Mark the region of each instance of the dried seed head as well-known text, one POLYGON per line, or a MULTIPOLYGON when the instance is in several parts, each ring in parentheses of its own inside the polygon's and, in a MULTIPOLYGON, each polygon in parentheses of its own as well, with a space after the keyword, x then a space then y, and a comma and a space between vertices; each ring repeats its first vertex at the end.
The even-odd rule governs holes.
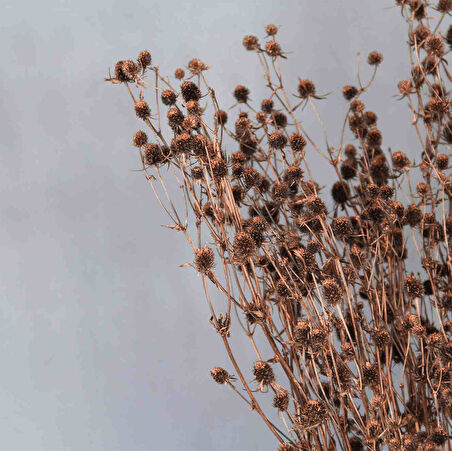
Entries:
POLYGON ((126 74, 126 73, 123 69, 124 61, 118 61, 115 65, 115 71, 114 69, 115 77, 115 78, 121 82, 128 82, 133 80, 126 74))
POLYGON ((122 69, 129 79, 135 79, 139 71, 139 69, 138 65, 134 62, 130 60, 124 61, 124 62, 122 66, 122 69))
POLYGON ((345 148, 344 152, 347 158, 352 159, 354 159, 356 156, 357 151, 356 150, 355 146, 351 144, 348 144, 345 148))
POLYGON ((275 111, 277 112, 272 112, 272 116, 271 118, 273 123, 276 127, 280 127, 283 128, 287 126, 287 117, 284 113, 275 111))
POLYGON ((379 196, 380 194, 380 189, 377 184, 371 183, 366 187, 367 194, 368 193, 371 198, 375 198, 379 196))
POLYGON ((278 391, 275 395, 273 401, 273 406, 279 410, 282 411, 286 411, 288 407, 289 401, 289 396, 288 392, 284 390, 285 391, 278 391))
POLYGON ((271 40, 266 43, 266 51, 268 55, 272 57, 276 57, 282 55, 282 51, 280 46, 279 43, 274 40, 271 40))
POLYGON ((366 138, 367 144, 372 147, 377 147, 381 145, 382 143, 382 136, 381 131, 375 128, 373 128, 368 131, 366 138))
POLYGON ((376 123, 378 118, 377 117, 376 113, 375 113, 372 111, 366 111, 363 116, 365 121, 368 126, 374 126, 376 123))
POLYGON ((367 426, 367 434, 370 439, 373 440, 377 439, 381 431, 380 424, 377 420, 373 419, 372 419, 368 421, 367 426))
POLYGON ((165 160, 165 156, 163 155, 162 150, 159 145, 152 143, 151 144, 147 144, 146 143, 144 152, 145 162, 149 165, 154 166, 152 165, 157 165, 161 163, 165 160))
POLYGON ((273 109, 274 103, 272 99, 263 99, 261 103, 261 108, 263 112, 267 113, 271 113, 273 109))
POLYGON ((186 106, 187 110, 190 115, 196 116, 200 116, 202 112, 198 101, 194 100, 192 100, 188 102, 187 101, 186 106))
POLYGON ((275 182, 273 186, 273 196, 276 201, 282 202, 288 198, 292 193, 290 187, 288 183, 283 181, 284 182, 275 182))
POLYGON ((256 246, 254 241, 250 234, 245 232, 239 232, 235 237, 233 246, 233 250, 234 258, 240 261, 243 261, 253 256, 256 250, 256 246))
POLYGON ((265 29, 268 36, 272 36, 276 35, 278 31, 278 27, 277 26, 273 24, 268 24, 265 29))
POLYGON ((181 93, 183 98, 185 102, 187 102, 191 100, 199 101, 201 97, 201 93, 199 87, 194 83, 190 81, 185 81, 181 86, 181 93))
POLYGON ((442 427, 438 427, 429 435, 427 439, 431 444, 440 446, 446 443, 446 442, 448 438, 449 437, 447 433, 442 427))
POLYGON ((243 170, 242 178, 245 185, 245 186, 249 187, 253 187, 257 186, 259 182, 260 176, 259 172, 253 168, 249 167, 248 167, 243 170))
POLYGON ((247 103, 250 92, 248 88, 242 85, 238 85, 235 89, 233 94, 236 99, 239 103, 247 103))
POLYGON ((437 56, 442 56, 445 52, 445 48, 444 43, 440 35, 431 35, 426 39, 425 44, 425 48, 429 54, 431 54, 437 56))
POLYGON ((227 176, 228 172, 227 166, 225 161, 221 158, 215 158, 211 163, 213 177, 218 180, 227 176))
POLYGON ((150 52, 146 50, 143 50, 138 56, 137 60, 143 69, 144 69, 152 64, 151 63, 152 60, 150 52))
POLYGON ((273 370, 267 362, 262 361, 255 362, 253 371, 256 381, 264 385, 268 385, 274 382, 275 379, 273 370))
POLYGON ((208 66, 200 60, 196 58, 191 59, 188 64, 188 68, 192 73, 193 74, 199 74, 203 71, 209 69, 209 66, 208 66))
POLYGON ((284 180, 290 183, 291 184, 295 183, 299 181, 303 178, 303 170, 299 167, 294 165, 290 165, 284 174, 284 180))
POLYGON ((169 109, 167 114, 168 122, 169 126, 174 129, 175 128, 182 126, 184 118, 184 116, 182 112, 177 108, 173 108, 169 109))
POLYGON ((392 163, 394 167, 395 168, 401 170, 405 170, 409 168, 410 166, 410 161, 406 155, 402 152, 395 152, 392 156, 392 163))
POLYGON ((406 209, 404 219, 406 223, 412 227, 414 227, 419 224, 422 218, 422 213, 419 207, 414 204, 410 204, 406 209))
POLYGON ((390 341, 390 336, 387 330, 383 329, 377 329, 372 332, 372 336, 374 340, 377 347, 380 348, 384 348, 390 341))
POLYGON ((335 202, 341 204, 345 203, 348 199, 350 195, 350 189, 347 183, 342 181, 337 181, 333 186, 331 192, 333 198, 335 202))
POLYGON ((255 50, 259 48, 259 41, 257 37, 252 35, 246 35, 243 39, 243 41, 242 42, 244 47, 249 51, 255 50))
POLYGON ((198 271, 202 273, 206 273, 212 269, 214 265, 214 253, 209 247, 205 246, 199 249, 195 250, 195 266, 198 271))
POLYGON ((196 180, 201 180, 203 177, 203 170, 200 166, 196 166, 191 169, 191 173, 192 177, 196 180))
POLYGON ((418 279, 413 275, 408 275, 404 283, 404 287, 410 299, 418 298, 423 296, 424 294, 424 290, 423 286, 422 281, 418 279))
POLYGON ((417 191, 421 196, 425 196, 429 191, 429 186, 425 183, 421 182, 417 184, 417 191))
POLYGON ((298 92, 300 97, 304 99, 305 99, 311 96, 315 96, 316 90, 315 86, 313 82, 307 79, 300 79, 299 77, 298 92))
POLYGON ((452 25, 450 25, 446 34, 446 35, 445 39, 451 49, 452 49, 452 25))
POLYGON ((374 66, 372 65, 378 66, 383 61, 383 57, 382 54, 376 51, 373 51, 369 53, 368 58, 368 64, 374 66))
POLYGON ((343 238, 349 237, 353 232, 353 228, 350 219, 346 217, 338 217, 340 218, 335 218, 333 219, 332 228, 333 234, 340 239, 343 238))
POLYGON ((326 406, 324 402, 320 400, 308 400, 303 406, 300 412, 299 421, 298 426, 303 429, 313 427, 318 425, 327 419, 327 411, 326 406))
POLYGON ((192 138, 190 134, 185 132, 177 136, 176 141, 175 139, 177 153, 189 153, 192 148, 192 138))
POLYGON ((419 24, 414 31, 410 37, 410 43, 413 45, 417 44, 418 46, 422 46, 427 38, 430 34, 430 30, 425 26, 423 24, 419 24))
POLYGON ((314 215, 318 215, 326 213, 326 208, 324 202, 317 196, 313 195, 308 197, 305 201, 305 207, 310 214, 314 215))
POLYGON ((391 199, 394 194, 394 189, 388 185, 384 185, 380 187, 380 193, 381 197, 387 200, 391 199))
POLYGON ((182 125, 183 128, 188 131, 197 129, 201 126, 199 117, 191 114, 184 118, 182 125))
POLYGON ((242 176, 243 172, 244 169, 242 164, 240 163, 234 163, 232 167, 232 173, 235 177, 239 177, 242 176))
POLYGON ((269 136, 268 141, 270 146, 275 149, 283 149, 287 143, 287 139, 285 135, 282 133, 278 132, 274 132, 269 136))
POLYGON ((305 346, 308 344, 308 339, 311 328, 310 322, 307 320, 299 320, 293 330, 293 340, 305 346))
POLYGON ((356 113, 364 111, 365 106, 363 102, 359 100, 353 100, 350 105, 350 110, 356 113))
POLYGON ((185 77, 185 73, 183 69, 182 68, 178 68, 177 70, 176 68, 174 75, 176 79, 183 79, 185 77))
POLYGON ((379 382, 379 373, 378 364, 373 364, 367 361, 363 367, 362 366, 363 383, 366 387, 368 385, 373 386, 378 384, 379 382))
POLYGON ((225 111, 221 110, 219 110, 215 112, 215 120, 218 125, 223 126, 227 123, 228 115, 225 111))
POLYGON ((322 293, 324 298, 329 305, 334 306, 341 302, 343 298, 343 291, 340 285, 332 278, 328 278, 323 281, 322 286, 322 293))
POLYGON ((413 91, 413 85, 411 80, 403 80, 398 83, 398 87, 399 91, 402 95, 408 95, 412 93, 413 91))
POLYGON ((177 97, 176 93, 171 90, 164 90, 161 95, 161 99, 163 104, 166 105, 171 105, 175 104, 177 97))
POLYGON ((438 155, 436 160, 437 166, 440 170, 443 170, 448 168, 449 163, 449 159, 448 155, 444 154, 439 154, 441 155, 438 155))
POLYGON ((350 85, 348 85, 344 87, 342 92, 345 99, 349 101, 355 97, 358 93, 358 89, 354 86, 350 85))
POLYGON ((292 149, 294 152, 301 151, 303 150, 307 143, 305 139, 301 134, 293 133, 290 137, 290 145, 292 149))
POLYGON ((214 367, 210 372, 214 381, 218 383, 219 384, 223 384, 229 381, 231 377, 230 376, 228 372, 224 369, 220 367, 214 367))
POLYGON ((147 135, 143 130, 142 132, 141 130, 136 132, 133 138, 133 145, 136 147, 140 147, 145 145, 146 144, 147 144, 148 139, 147 135))
POLYGON ((289 298, 291 295, 291 291, 284 280, 279 280, 276 285, 276 292, 278 295, 279 296, 283 298, 289 298))
POLYGON ((142 119, 147 119, 150 115, 150 109, 148 105, 145 101, 137 101, 135 104, 135 110, 137 117, 141 118, 142 119))

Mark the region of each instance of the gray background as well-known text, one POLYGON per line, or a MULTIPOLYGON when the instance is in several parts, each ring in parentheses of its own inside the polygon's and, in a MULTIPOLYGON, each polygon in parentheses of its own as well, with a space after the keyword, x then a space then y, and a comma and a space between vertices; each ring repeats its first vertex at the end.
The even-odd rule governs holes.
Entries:
MULTIPOLYGON (((278 38, 284 50, 294 51, 282 68, 293 93, 298 76, 315 80, 319 93, 333 91, 329 100, 318 104, 334 137, 342 125, 345 103, 340 94, 341 86, 355 81, 357 50, 365 57, 373 48, 383 52, 385 60, 371 94, 365 96, 366 104, 378 114, 385 144, 415 153, 405 127, 409 120, 407 107, 393 98, 398 80, 408 77, 406 28, 394 2, 369 0, 277 1, 99 1, 61 1, 18 2, 0 1, 2 12, 0 36, 1 71, 0 172, 1 193, 0 240, 3 255, 0 261, 0 434, 4 450, 76 450, 273 450, 277 446, 256 415, 224 387, 213 384, 208 370, 218 365, 231 369, 219 340, 211 327, 199 277, 190 269, 177 267, 193 258, 182 236, 160 226, 168 223, 140 173, 130 171, 138 168, 138 158, 130 143, 132 135, 140 126, 124 88, 102 82, 118 59, 134 58, 143 48, 149 49, 163 72, 170 73, 196 55, 212 67, 207 75, 225 109, 232 105, 232 89, 240 82, 250 87, 254 101, 264 96, 257 60, 240 45, 245 33, 263 36, 266 23, 283 25, 278 38)), ((232 343, 248 370, 250 382, 253 356, 236 333, 232 343)), ((303 117, 306 127, 319 128, 307 111, 303 117)), ((328 177, 313 155, 312 162, 324 182, 328 177)), ((371 70, 363 63, 363 76, 366 80, 371 70)))

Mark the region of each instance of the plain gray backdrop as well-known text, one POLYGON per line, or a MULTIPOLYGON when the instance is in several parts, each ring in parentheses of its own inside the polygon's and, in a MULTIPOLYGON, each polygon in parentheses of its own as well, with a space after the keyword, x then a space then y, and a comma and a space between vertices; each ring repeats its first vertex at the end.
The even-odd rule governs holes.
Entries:
MULTIPOLYGON (((124 87, 107 84, 103 80, 118 59, 134 59, 143 48, 151 51, 155 63, 167 74, 197 56, 213 68, 206 73, 224 109, 233 105, 232 91, 238 83, 250 86, 252 100, 261 101, 265 93, 257 59, 241 46, 243 35, 255 34, 263 38, 266 23, 282 25, 278 38, 283 50, 292 52, 283 66, 286 83, 295 92, 298 76, 314 80, 320 93, 332 92, 328 100, 318 103, 335 145, 346 109, 340 88, 356 81, 356 52, 363 52, 363 79, 372 72, 364 62, 369 51, 376 49, 385 57, 372 91, 364 97, 367 106, 378 114, 385 146, 414 153, 411 129, 399 124, 409 124, 409 114, 404 102, 396 102, 397 82, 409 76, 405 24, 393 1, 366 0, 278 1, 261 0, 198 1, 1 1, 0 37, 1 70, 0 237, 1 242, 0 329, 0 435, 3 449, 45 451, 275 450, 277 445, 255 412, 251 412, 237 396, 212 381, 208 370, 217 365, 231 369, 220 340, 210 325, 200 279, 192 269, 178 267, 193 258, 183 237, 160 226, 168 223, 140 172, 137 154, 130 139, 140 126, 124 87)), ((252 381, 251 366, 254 356, 236 333, 232 342, 252 381)), ((305 126, 319 129, 311 114, 306 113, 305 126)), ((312 156, 313 168, 325 179, 325 172, 312 156)))

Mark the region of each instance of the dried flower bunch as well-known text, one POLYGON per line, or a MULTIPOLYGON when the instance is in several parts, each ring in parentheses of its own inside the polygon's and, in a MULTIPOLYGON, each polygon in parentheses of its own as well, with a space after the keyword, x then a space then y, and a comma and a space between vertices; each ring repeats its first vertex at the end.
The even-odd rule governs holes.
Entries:
POLYGON ((235 377, 221 367, 210 370, 215 382, 228 386, 256 412, 274 435, 280 450, 450 449, 452 406, 452 264, 450 251, 452 238, 452 185, 449 160, 452 142, 451 79, 446 59, 452 48, 452 26, 441 31, 452 11, 452 0, 440 0, 434 7, 424 0, 396 0, 408 28, 410 73, 394 86, 407 106, 419 148, 408 153, 386 147, 376 113, 368 109, 363 99, 384 60, 382 54, 372 50, 366 59, 374 75, 363 85, 359 72, 355 85, 344 86, 344 126, 334 148, 316 141, 299 119, 312 111, 324 130, 316 104, 324 99, 313 80, 300 77, 291 94, 283 86, 280 63, 287 55, 277 40, 278 26, 267 25, 264 42, 252 35, 243 37, 243 47, 259 58, 269 95, 255 106, 248 88, 240 84, 232 91, 236 103, 229 113, 220 108, 215 92, 209 85, 204 72, 210 68, 197 58, 175 71, 174 78, 162 76, 146 50, 135 61, 118 61, 112 82, 126 87, 134 104, 135 112, 147 131, 138 130, 131 141, 138 151, 144 175, 171 221, 171 229, 184 234, 193 250, 193 268, 200 273, 213 325, 224 344, 235 377), (249 339, 257 358, 245 368, 237 363, 228 338, 234 321, 249 339), (338 179, 326 189, 319 186, 305 156, 316 151, 329 165, 338 179), (173 173, 182 189, 186 211, 178 211, 168 194, 165 180, 173 173), (263 409, 261 397, 270 396, 282 423, 277 425, 263 409), (225 300, 221 312, 216 311, 210 298, 214 290, 225 300), (265 354, 261 349, 258 334, 267 344, 265 354))

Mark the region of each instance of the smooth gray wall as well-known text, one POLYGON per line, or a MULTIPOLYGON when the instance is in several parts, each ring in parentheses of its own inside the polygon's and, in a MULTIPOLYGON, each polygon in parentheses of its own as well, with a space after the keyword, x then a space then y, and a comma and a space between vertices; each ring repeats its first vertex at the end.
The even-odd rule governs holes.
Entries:
MULTIPOLYGON (((264 94, 257 60, 240 45, 244 34, 264 35, 264 26, 269 23, 283 25, 278 38, 284 50, 293 52, 283 66, 287 83, 295 93, 298 76, 315 80, 319 93, 333 91, 329 100, 318 104, 334 138, 342 124, 345 107, 340 91, 343 85, 355 82, 356 52, 382 51, 385 59, 372 92, 364 98, 379 116, 385 144, 411 151, 411 137, 397 124, 410 123, 407 107, 393 98, 398 80, 408 77, 405 23, 391 1, 358 0, 220 1, 16 1, 1 1, 0 34, 1 73, 0 170, 1 197, 0 236, 1 249, 0 360, 0 434, 4 450, 62 451, 273 450, 276 444, 254 412, 250 412, 240 399, 210 379, 209 369, 217 365, 231 369, 219 339, 211 327, 199 277, 190 269, 177 267, 193 258, 182 236, 160 226, 168 223, 140 172, 136 153, 130 144, 132 135, 140 126, 124 88, 102 82, 118 59, 134 58, 143 49, 149 49, 161 70, 170 73, 196 55, 213 67, 207 74, 225 108, 233 104, 231 92, 239 82, 250 86, 253 100, 260 101, 264 94)), ((239 334, 235 334, 233 343, 242 361, 254 361, 250 348, 242 349, 239 334)), ((304 124, 319 128, 307 112, 304 124)), ((371 72, 363 63, 364 79, 371 72)), ((313 157, 314 169, 324 172, 313 157)))

